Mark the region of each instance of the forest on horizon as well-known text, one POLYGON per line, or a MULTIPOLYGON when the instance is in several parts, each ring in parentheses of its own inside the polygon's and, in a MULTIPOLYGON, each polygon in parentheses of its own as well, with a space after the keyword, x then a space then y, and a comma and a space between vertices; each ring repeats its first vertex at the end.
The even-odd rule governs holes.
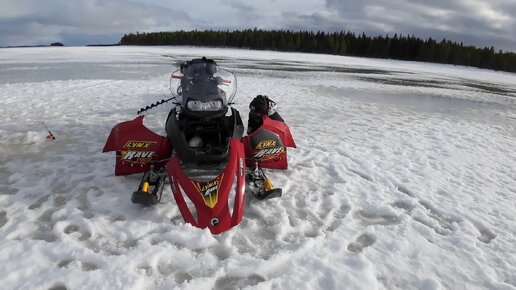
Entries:
POLYGON ((516 72, 516 53, 512 52, 497 51, 492 47, 479 48, 443 39, 439 41, 431 38, 422 39, 413 35, 409 36, 398 35, 390 36, 367 36, 363 33, 358 35, 350 31, 330 32, 317 31, 265 30, 253 29, 229 31, 203 30, 138 33, 125 34, 120 41, 120 45, 184 45, 214 47, 241 48, 290 52, 302 52, 364 57, 381 58, 461 65, 512 72, 516 72))

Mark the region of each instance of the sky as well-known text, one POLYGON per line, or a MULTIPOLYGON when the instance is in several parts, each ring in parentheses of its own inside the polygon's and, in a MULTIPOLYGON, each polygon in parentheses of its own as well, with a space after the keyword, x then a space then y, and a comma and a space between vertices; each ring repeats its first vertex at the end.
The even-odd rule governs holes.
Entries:
POLYGON ((67 45, 80 45, 98 43, 117 43, 125 33, 160 31, 203 29, 244 29, 248 28, 335 31, 351 31, 357 33, 365 32, 369 36, 381 35, 408 34, 426 38, 431 37, 439 40, 444 38, 469 45, 482 46, 493 46, 497 49, 516 51, 516 0, 300 0, 271 0, 249 1, 223 0, 197 0, 181 1, 159 0, 16 0, 0 0, 0 46, 48 44, 52 42, 61 42, 67 45))

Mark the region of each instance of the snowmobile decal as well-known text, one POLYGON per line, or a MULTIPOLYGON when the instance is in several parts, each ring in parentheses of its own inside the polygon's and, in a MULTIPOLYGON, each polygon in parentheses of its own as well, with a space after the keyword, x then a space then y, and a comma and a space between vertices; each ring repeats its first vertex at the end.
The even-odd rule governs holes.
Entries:
POLYGON ((244 176, 245 172, 245 167, 244 158, 240 157, 239 162, 239 176, 244 176))
POLYGON ((211 181, 207 182, 194 182, 193 180, 194 185, 201 194, 202 197, 206 206, 213 208, 216 204, 218 200, 218 192, 221 178, 222 180, 223 178, 223 173, 222 175, 211 181))
POLYGON ((149 148, 151 145, 157 143, 154 141, 131 141, 133 140, 129 141, 124 145, 124 148, 131 149, 149 149, 149 148))
POLYGON ((144 165, 151 161, 153 156, 155 152, 151 151, 120 151, 120 156, 123 161, 128 162, 139 164, 143 164, 144 165))
POLYGON ((285 152, 286 148, 284 147, 278 147, 280 148, 276 148, 264 149, 259 151, 255 153, 254 153, 253 157, 259 159, 260 161, 264 161, 273 159, 277 157, 282 153, 285 152))
POLYGON ((275 141, 277 140, 266 140, 259 142, 255 149, 259 150, 262 149, 272 148, 276 147, 277 142, 275 141))

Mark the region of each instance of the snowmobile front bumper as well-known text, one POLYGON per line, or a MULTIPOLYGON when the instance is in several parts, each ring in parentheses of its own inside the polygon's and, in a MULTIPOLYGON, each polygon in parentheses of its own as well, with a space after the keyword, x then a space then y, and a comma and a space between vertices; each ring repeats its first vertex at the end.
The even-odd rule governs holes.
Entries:
POLYGON ((209 181, 204 182, 200 182, 190 179, 181 168, 181 164, 178 157, 173 157, 167 164, 167 170, 174 197, 184 220, 196 227, 203 228, 209 228, 212 234, 218 234, 227 230, 240 223, 243 215, 245 179, 245 157, 243 145, 239 139, 234 138, 230 142, 230 148, 229 159, 225 168, 217 177, 209 181), (194 208, 189 208, 187 202, 192 203, 194 208), (230 204, 231 199, 234 201, 230 204))

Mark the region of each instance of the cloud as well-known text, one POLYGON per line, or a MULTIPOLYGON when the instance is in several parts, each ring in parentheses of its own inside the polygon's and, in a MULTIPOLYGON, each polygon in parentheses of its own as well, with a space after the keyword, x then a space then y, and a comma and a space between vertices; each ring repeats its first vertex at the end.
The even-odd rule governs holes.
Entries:
POLYGON ((516 15, 516 1, 490 0, 436 0, 432 1, 416 0, 365 0, 361 1, 339 0, 326 0, 326 6, 328 10, 337 12, 343 26, 347 26, 352 30, 360 30, 371 33, 391 33, 413 34, 423 37, 446 38, 456 36, 458 42, 462 39, 481 39, 492 40, 505 46, 510 42, 515 49, 516 25, 513 15, 516 15))
POLYGON ((493 45, 498 48, 516 50, 516 0, 347 0, 265 0, 252 2, 239 0, 201 0, 179 1, 157 0, 3 0, 0 3, 0 45, 35 44, 64 40, 81 44, 110 39, 116 43, 124 33, 139 31, 161 31, 183 29, 243 29, 250 28, 333 31, 348 30, 358 33, 364 32, 369 35, 388 34, 412 34, 424 38, 431 37, 437 39, 445 38, 464 43, 485 46, 493 45))
POLYGON ((171 29, 175 27, 180 28, 191 21, 188 14, 151 4, 146 4, 125 0, 86 0, 82 1, 52 0, 45 1, 23 0, 3 0, 0 9, 0 45, 38 44, 44 41, 52 41, 59 40, 64 35, 83 35, 87 36, 121 34, 138 30, 143 31, 159 28, 171 29))

